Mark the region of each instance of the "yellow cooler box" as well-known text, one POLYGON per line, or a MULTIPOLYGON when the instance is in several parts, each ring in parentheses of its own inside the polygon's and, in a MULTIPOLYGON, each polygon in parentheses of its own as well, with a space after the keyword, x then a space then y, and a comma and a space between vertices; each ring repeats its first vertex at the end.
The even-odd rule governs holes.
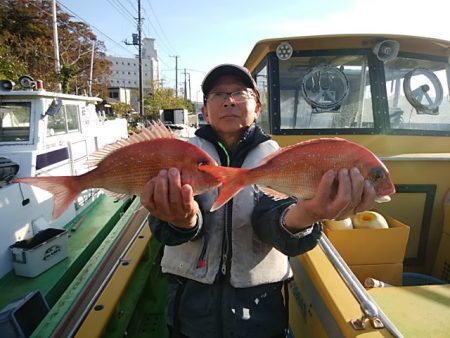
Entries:
POLYGON ((389 216, 384 216, 389 228, 357 228, 341 230, 337 229, 332 229, 325 223, 324 232, 337 250, 352 270, 361 283, 368 277, 380 280, 386 283, 394 285, 401 285, 402 281, 403 265, 409 234, 409 227, 401 222, 389 216))

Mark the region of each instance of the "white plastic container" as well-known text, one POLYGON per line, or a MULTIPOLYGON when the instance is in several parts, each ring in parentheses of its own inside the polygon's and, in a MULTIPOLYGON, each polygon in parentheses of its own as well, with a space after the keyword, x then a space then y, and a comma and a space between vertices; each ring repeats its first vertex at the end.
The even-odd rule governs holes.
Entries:
POLYGON ((35 277, 67 257, 68 255, 68 234, 67 230, 63 229, 48 228, 37 233, 36 235, 29 239, 20 241, 10 246, 13 262, 13 266, 16 274, 20 276, 29 277, 35 277))

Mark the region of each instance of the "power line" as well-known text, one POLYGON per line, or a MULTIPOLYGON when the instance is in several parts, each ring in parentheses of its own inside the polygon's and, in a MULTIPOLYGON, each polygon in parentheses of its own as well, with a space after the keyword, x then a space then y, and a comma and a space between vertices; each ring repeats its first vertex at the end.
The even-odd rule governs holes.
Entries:
MULTIPOLYGON (((156 29, 152 23, 151 19, 147 20, 147 26, 149 38, 151 35, 150 28, 153 28, 154 34, 154 36, 158 37, 160 42, 163 43, 163 40, 162 42, 161 38, 156 29)), ((149 16, 146 11, 145 8, 143 8, 144 15, 146 15, 147 19, 149 16)), ((168 53, 170 53, 169 50, 168 53)), ((165 45, 164 47, 166 47, 165 45)))
MULTIPOLYGON (((155 43, 163 52, 158 53, 158 59, 165 68, 173 68, 170 64, 169 59, 171 54, 177 54, 166 35, 158 18, 158 17, 149 0, 146 4, 150 10, 146 10, 142 5, 141 10, 148 20, 143 21, 146 27, 145 31, 147 34, 143 34, 144 38, 148 34, 148 37, 152 37, 152 32, 154 33, 153 36, 157 38, 155 43), (149 12, 152 12, 152 20, 150 17, 149 12)), ((129 23, 137 24, 137 18, 132 13, 137 13, 137 10, 132 0, 128 0, 122 3, 118 0, 107 0, 113 9, 129 23)), ((60 6, 64 8, 69 13, 90 27, 116 46, 131 55, 135 56, 135 53, 124 47, 122 43, 115 40, 94 25, 90 24, 75 12, 59 2, 58 2, 60 6)), ((174 82, 178 82, 176 78, 174 82)))
MULTIPOLYGON (((146 24, 146 28, 145 26, 146 32, 148 34, 144 34, 145 37, 149 37, 153 38, 154 36, 158 37, 155 40, 156 49, 159 50, 158 57, 158 61, 166 67, 170 67, 168 61, 164 55, 166 53, 167 55, 171 54, 170 50, 167 48, 169 48, 164 42, 158 32, 156 28, 152 23, 152 19, 151 21, 150 19, 145 22, 146 24), (151 32, 151 28, 154 33, 152 36, 151 32), (165 50, 165 53, 161 52, 165 50)), ((145 8, 142 8, 144 13, 148 18, 149 16, 145 8)))
POLYGON ((153 14, 154 17, 156 22, 159 27, 161 31, 162 35, 166 41, 169 47, 169 49, 172 49, 175 53, 176 55, 177 51, 172 46, 169 40, 166 35, 162 26, 159 21, 158 17, 155 12, 150 2, 150 0, 147 1, 147 2, 150 9, 153 14))
MULTIPOLYGON (((156 42, 161 49, 164 50, 169 57, 172 54, 178 55, 178 53, 172 45, 167 37, 158 17, 149 0, 147 0, 147 4, 150 10, 153 15, 154 20, 148 20, 149 24, 153 30, 155 34, 159 39, 156 42), (157 27, 151 23, 156 22, 157 27)), ((164 61, 165 57, 163 57, 163 53, 159 53, 159 58, 164 65, 169 68, 168 61, 164 61)), ((148 12, 144 7, 144 11, 149 18, 148 12)))
POLYGON ((131 0, 127 0, 127 1, 130 5, 130 7, 134 10, 132 11, 137 12, 137 8, 136 8, 131 0))
POLYGON ((107 0, 109 3, 115 7, 119 13, 121 13, 124 18, 130 18, 134 21, 136 21, 136 19, 134 15, 120 2, 117 0, 107 0))
POLYGON ((60 2, 58 2, 58 4, 75 17, 82 21, 85 24, 91 27, 99 33, 108 39, 108 40, 128 53, 133 55, 134 57, 134 53, 131 52, 127 49, 120 43, 116 41, 110 37, 105 33, 93 25, 89 23, 73 11, 66 6, 60 2))
MULTIPOLYGON (((155 39, 158 46, 168 54, 171 54, 171 52, 168 47, 161 38, 161 37, 158 33, 157 29, 155 27, 152 23, 152 20, 147 20, 148 24, 147 27, 148 35, 151 36, 150 27, 153 28, 154 34, 155 32, 154 36, 158 37, 160 39, 155 39)), ((160 49, 159 58, 163 64, 164 63, 167 67, 167 63, 163 60, 162 54, 160 49)), ((143 8, 144 12, 148 18, 148 15, 145 9, 146 8, 143 8)))

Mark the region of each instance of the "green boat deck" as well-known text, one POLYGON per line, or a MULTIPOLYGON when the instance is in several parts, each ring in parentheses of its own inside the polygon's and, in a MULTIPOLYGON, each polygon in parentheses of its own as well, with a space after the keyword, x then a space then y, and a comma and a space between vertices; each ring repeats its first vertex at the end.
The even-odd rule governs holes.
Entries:
POLYGON ((28 278, 15 275, 13 270, 0 279, 0 309, 15 300, 21 298, 30 292, 36 290, 40 290, 45 297, 51 308, 54 305, 60 296, 75 277, 86 262, 118 221, 130 204, 130 200, 117 201, 110 197, 102 194, 67 226, 69 233, 69 256, 35 278, 28 278), (76 229, 71 230, 75 225, 76 229))

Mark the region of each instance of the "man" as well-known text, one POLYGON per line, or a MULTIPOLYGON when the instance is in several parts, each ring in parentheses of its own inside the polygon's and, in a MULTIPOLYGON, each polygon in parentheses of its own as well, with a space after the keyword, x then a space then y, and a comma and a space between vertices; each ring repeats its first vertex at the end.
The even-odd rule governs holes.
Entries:
MULTIPOLYGON (((359 211, 370 209, 374 205, 375 192, 372 186, 367 183, 356 168, 341 170, 337 175, 332 171, 325 173, 313 199, 306 201, 297 201, 292 198, 275 202, 252 186, 247 187, 221 208, 213 212, 209 211, 218 194, 218 188, 193 198, 192 188, 183 182, 183 174, 173 167, 148 182, 141 197, 142 204, 152 213, 150 221, 153 234, 166 246, 161 263, 163 272, 168 275, 169 291, 167 302, 167 321, 173 336, 194 338, 201 337, 285 337, 287 330, 286 308, 282 295, 283 286, 292 276, 287 256, 296 256, 313 248, 320 237, 323 219, 345 218, 359 211), (333 187, 334 180, 338 181, 337 194, 333 187)), ((195 138, 189 140, 208 152, 221 166, 254 167, 266 156, 280 147, 254 123, 261 112, 260 96, 256 84, 247 69, 236 65, 225 64, 212 69, 201 84, 204 95, 204 115, 209 124, 197 130, 195 138)))

